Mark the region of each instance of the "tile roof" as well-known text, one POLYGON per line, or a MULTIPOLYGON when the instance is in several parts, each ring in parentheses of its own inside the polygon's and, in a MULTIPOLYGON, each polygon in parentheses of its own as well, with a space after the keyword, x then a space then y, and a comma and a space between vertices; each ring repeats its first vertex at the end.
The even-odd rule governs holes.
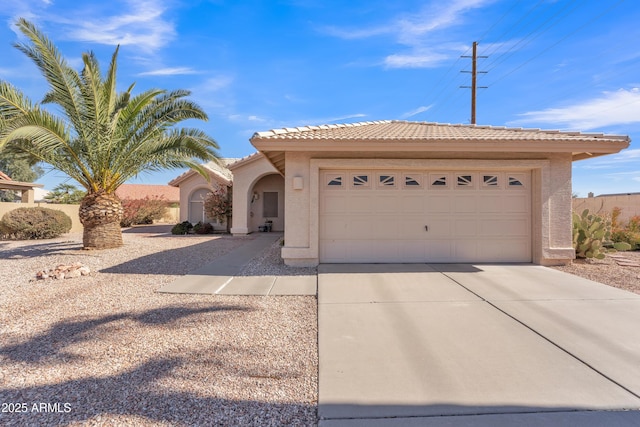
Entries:
MULTIPOLYGON (((209 162, 201 165, 206 169, 210 171, 211 174, 219 176, 224 181, 232 181, 233 176, 231 172, 228 168, 228 166, 241 159, 238 158, 221 158, 219 163, 217 162, 209 162)), ((198 173, 192 169, 190 169, 169 182, 170 186, 176 187, 186 179, 198 173)))
POLYGON ((132 199, 136 200, 156 197, 160 197, 170 202, 178 202, 180 198, 179 188, 166 185, 133 184, 122 184, 116 191, 116 195, 121 199, 132 199))
POLYGON ((499 140, 508 141, 519 140, 570 141, 629 141, 629 136, 547 130, 515 128, 488 126, 415 122, 395 120, 387 120, 342 124, 338 124, 276 129, 264 132, 256 132, 250 140, 348 140, 371 141, 416 140, 499 140))

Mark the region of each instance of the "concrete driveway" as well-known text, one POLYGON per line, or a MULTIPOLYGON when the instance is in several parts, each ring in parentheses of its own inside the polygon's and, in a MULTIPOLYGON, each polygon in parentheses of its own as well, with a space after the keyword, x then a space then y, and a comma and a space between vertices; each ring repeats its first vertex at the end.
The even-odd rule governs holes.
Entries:
POLYGON ((544 267, 531 265, 388 264, 352 265, 320 265, 318 279, 319 321, 319 408, 320 426, 539 426, 639 426, 640 420, 640 296, 544 267))

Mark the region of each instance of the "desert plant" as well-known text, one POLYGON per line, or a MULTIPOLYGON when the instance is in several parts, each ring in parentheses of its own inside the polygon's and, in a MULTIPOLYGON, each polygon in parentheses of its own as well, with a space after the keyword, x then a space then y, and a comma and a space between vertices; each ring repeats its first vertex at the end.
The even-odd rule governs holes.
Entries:
POLYGON ((68 215, 61 211, 47 208, 35 207, 29 208, 20 208, 10 211, 5 214, 0 222, 0 232, 4 238, 22 240, 54 238, 70 231, 72 224, 71 219, 68 215))
POLYGON ((605 217, 595 214, 590 214, 587 208, 579 215, 573 212, 573 246, 576 252, 576 256, 580 258, 592 258, 601 259, 605 258, 605 253, 604 244, 610 241, 611 235, 611 221, 605 217))
POLYGON ((189 233, 192 228, 193 230, 193 225, 188 221, 184 221, 184 222, 174 225, 171 231, 172 234, 177 235, 185 235, 189 233))
POLYGON ((143 172, 188 167, 207 177, 209 176, 199 162, 217 160, 217 143, 201 130, 178 126, 185 121, 208 119, 203 109, 188 99, 190 91, 150 89, 135 95, 133 83, 124 91, 118 91, 116 75, 119 46, 115 50, 104 75, 94 53, 88 52, 82 55, 82 70, 73 69, 51 40, 32 23, 20 18, 15 25, 25 38, 15 46, 33 61, 48 83, 48 90, 41 103, 33 102, 20 89, 0 79, 0 148, 2 156, 27 155, 30 162, 41 162, 65 173, 88 191, 80 206, 79 216, 83 226, 83 246, 88 249, 104 249, 122 246, 122 233, 119 225, 122 213, 121 202, 114 193, 120 185, 143 172))
POLYGON ((82 199, 86 194, 86 192, 79 189, 73 185, 69 184, 62 183, 57 186, 43 198, 51 203, 62 204, 80 204, 82 199))
POLYGON ((630 219, 624 226, 618 225, 612 232, 612 241, 616 243, 628 243, 631 247, 632 250, 640 249, 640 216, 636 215, 630 219))
POLYGON ((194 233, 199 234, 211 234, 215 231, 214 230, 213 226, 209 223, 200 221, 193 226, 193 229, 194 233))
POLYGON ((232 213, 232 208, 231 187, 219 187, 206 195, 204 202, 204 211, 208 218, 212 218, 221 223, 225 222, 229 224, 228 220, 232 213))
POLYGON ((613 248, 618 251, 628 251, 632 249, 632 245, 626 242, 622 241, 621 242, 617 242, 613 243, 613 248))
POLYGON ((155 220, 159 220, 166 214, 168 203, 162 196, 155 196, 151 198, 147 196, 143 199, 125 199, 121 201, 123 209, 123 214, 120 223, 120 227, 128 227, 139 224, 152 224, 155 220))

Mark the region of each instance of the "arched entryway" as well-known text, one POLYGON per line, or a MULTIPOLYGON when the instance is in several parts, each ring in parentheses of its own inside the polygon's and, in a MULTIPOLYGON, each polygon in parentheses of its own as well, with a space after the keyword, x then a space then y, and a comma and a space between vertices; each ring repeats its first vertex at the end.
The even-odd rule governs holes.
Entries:
POLYGON ((252 185, 248 195, 248 205, 249 213, 248 224, 249 232, 255 232, 260 230, 269 220, 270 222, 272 231, 284 231, 284 178, 279 174, 267 174, 260 178, 252 185))

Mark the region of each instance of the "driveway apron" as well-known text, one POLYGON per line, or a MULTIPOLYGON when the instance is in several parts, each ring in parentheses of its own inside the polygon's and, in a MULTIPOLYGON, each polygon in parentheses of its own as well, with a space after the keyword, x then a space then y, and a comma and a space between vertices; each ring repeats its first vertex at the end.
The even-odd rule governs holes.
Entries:
POLYGON ((319 266, 318 287, 319 315, 319 414, 321 426, 398 425, 551 425, 638 425, 640 419, 640 355, 640 296, 543 267, 531 265, 328 264, 319 266))

